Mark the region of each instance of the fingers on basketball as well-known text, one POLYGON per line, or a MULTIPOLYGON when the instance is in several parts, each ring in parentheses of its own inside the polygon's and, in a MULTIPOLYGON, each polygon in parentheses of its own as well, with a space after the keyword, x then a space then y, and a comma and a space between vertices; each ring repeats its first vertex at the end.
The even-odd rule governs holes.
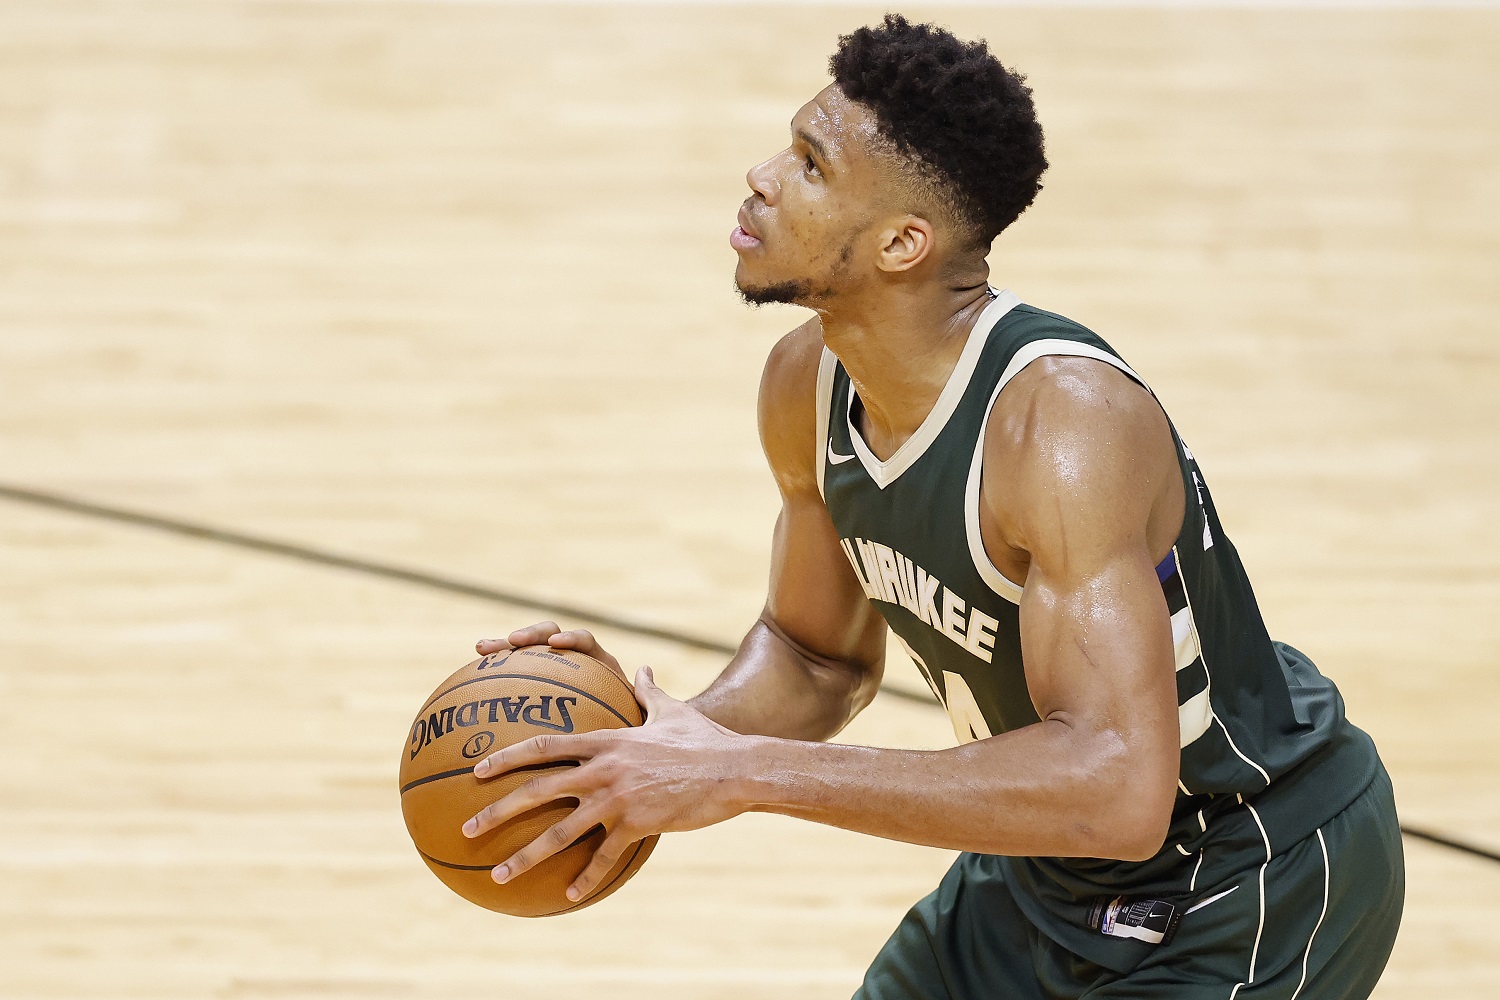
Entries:
POLYGON ((589 864, 569 888, 566 893, 567 899, 575 901, 586 895, 616 867, 624 853, 635 841, 618 828, 608 834, 595 853, 589 864))
POLYGON ((548 644, 553 638, 561 633, 557 624, 549 620, 512 631, 506 638, 483 639, 475 643, 476 650, 481 656, 525 646, 548 644))

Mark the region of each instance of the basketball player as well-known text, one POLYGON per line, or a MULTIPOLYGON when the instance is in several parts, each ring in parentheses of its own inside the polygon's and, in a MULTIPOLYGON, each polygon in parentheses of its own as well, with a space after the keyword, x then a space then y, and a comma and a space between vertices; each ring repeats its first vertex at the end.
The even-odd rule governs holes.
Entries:
MULTIPOLYGON (((586 894, 632 842, 654 833, 698 828, 750 810, 777 812, 882 837, 964 851, 940 885, 912 909, 874 961, 856 997, 871 1000, 1363 998, 1374 988, 1394 941, 1403 902, 1403 862, 1391 786, 1369 737, 1346 721, 1340 694, 1301 652, 1270 639, 1196 461, 1141 378, 1095 333, 987 284, 990 242, 1034 200, 1046 162, 1029 90, 979 44, 894 16, 843 38, 830 64, 835 81, 795 114, 789 147, 752 169, 733 244, 738 288, 750 303, 792 302, 816 313, 773 348, 762 381, 759 426, 781 497, 766 608, 719 679, 689 704, 668 698, 642 670, 636 685, 649 719, 639 730, 535 738, 481 762, 480 775, 566 758, 582 766, 531 781, 465 824, 472 836, 546 800, 576 797, 577 810, 494 872, 504 882, 601 824, 609 835, 571 893, 586 894), (824 744, 876 695, 889 626, 952 716, 960 746, 934 753, 824 744)), ((542 641, 609 659, 590 634, 545 623, 478 646, 482 653, 542 641)))

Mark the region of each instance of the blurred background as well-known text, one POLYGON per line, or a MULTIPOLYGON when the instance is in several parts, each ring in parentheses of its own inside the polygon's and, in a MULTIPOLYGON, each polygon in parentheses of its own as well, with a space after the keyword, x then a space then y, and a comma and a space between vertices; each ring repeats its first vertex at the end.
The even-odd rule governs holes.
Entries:
MULTIPOLYGON (((337 0, 0 0, 0 760, 0 998, 501 997, 846 998, 904 910, 934 885, 952 855, 760 815, 665 840, 638 878, 602 905, 555 921, 490 915, 450 894, 423 868, 400 823, 394 773, 411 715, 437 681, 471 657, 472 642, 536 620, 551 602, 732 646, 760 610, 776 496, 755 440, 754 394, 765 352, 803 314, 738 304, 727 239, 750 166, 785 145, 788 118, 823 85, 836 36, 880 17, 881 5, 559 4, 337 0), (511 604, 314 560, 318 552, 516 595, 511 604)), ((1500 9, 1492 5, 1169 5, 898 7, 989 43, 1033 84, 1053 165, 1038 203, 995 245, 992 283, 1098 330, 1150 381, 1202 463, 1276 635, 1313 655, 1383 750, 1407 825, 1472 845, 1480 854, 1409 838, 1408 917, 1378 998, 1495 996, 1500 837, 1499 531, 1493 497, 1500 471, 1500 9)), ((722 654, 576 616, 629 666, 649 662, 672 694, 695 694, 725 662, 722 654)), ((880 745, 945 746, 952 732, 937 707, 886 695, 841 738, 880 745)), ((892 659, 889 684, 920 694, 915 668, 892 659)))

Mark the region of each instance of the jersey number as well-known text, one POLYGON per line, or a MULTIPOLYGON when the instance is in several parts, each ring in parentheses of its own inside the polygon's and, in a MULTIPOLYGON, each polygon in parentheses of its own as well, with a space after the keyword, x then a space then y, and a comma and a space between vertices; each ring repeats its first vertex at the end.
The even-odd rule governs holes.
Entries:
POLYGON ((925 661, 902 640, 902 645, 927 680, 930 686, 942 702, 949 717, 957 740, 963 744, 990 737, 992 733, 979 708, 971 690, 962 676, 952 671, 942 671, 943 686, 940 692, 925 661))

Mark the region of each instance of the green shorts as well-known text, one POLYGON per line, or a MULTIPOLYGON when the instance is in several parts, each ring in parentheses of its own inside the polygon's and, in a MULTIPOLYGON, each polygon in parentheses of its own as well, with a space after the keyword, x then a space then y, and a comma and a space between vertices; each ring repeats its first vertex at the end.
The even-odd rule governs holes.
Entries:
POLYGON ((854 1000, 1251 1000, 1262 997, 1284 1000, 1360 1000, 1370 995, 1391 954, 1405 897, 1403 854, 1390 781, 1381 769, 1369 787, 1348 807, 1307 838, 1272 859, 1177 901, 1185 913, 1171 942, 1154 947, 1131 972, 1114 972, 1073 954, 1039 932, 1022 914, 992 857, 962 854, 934 892, 914 906, 873 962, 854 1000))

